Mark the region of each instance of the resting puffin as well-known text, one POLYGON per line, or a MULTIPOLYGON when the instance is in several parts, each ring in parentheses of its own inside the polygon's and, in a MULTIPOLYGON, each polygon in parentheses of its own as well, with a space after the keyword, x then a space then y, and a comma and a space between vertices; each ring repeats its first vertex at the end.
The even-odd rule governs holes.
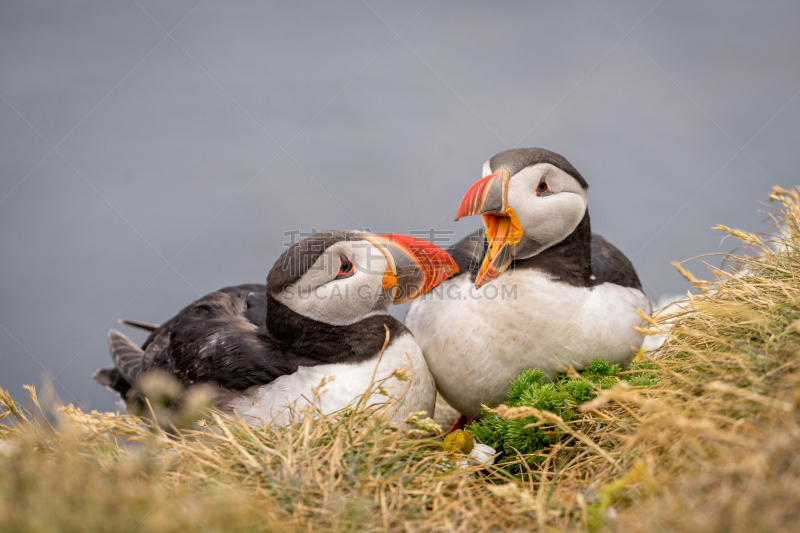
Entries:
POLYGON ((481 403, 493 407, 504 401, 511 381, 524 369, 539 368, 552 380, 559 369, 570 365, 579 370, 598 357, 625 367, 635 355, 630 347, 639 348, 644 339, 631 328, 643 324, 636 311, 651 312, 650 304, 631 263, 619 250, 602 237, 591 232, 587 201, 587 181, 563 156, 539 147, 502 151, 484 164, 482 177, 466 192, 455 218, 482 214, 485 227, 464 239, 449 250, 461 271, 412 305, 405 321, 419 343, 441 396, 470 420, 481 414, 481 403))
MULTIPOLYGON (((374 375, 375 381, 389 377, 395 369, 405 368, 411 379, 407 383, 391 377, 384 386, 393 399, 402 399, 402 412, 434 411, 435 385, 418 345, 403 324, 388 314, 388 305, 417 298, 458 270, 449 254, 426 241, 401 235, 364 233, 355 231, 324 231, 293 245, 281 255, 268 275, 266 285, 251 284, 224 288, 198 299, 162 325, 155 327, 141 349, 116 330, 109 331, 109 347, 115 367, 99 369, 92 378, 119 393, 130 408, 141 400, 136 384, 144 374, 156 369, 170 373, 185 386, 209 382, 217 387, 216 406, 225 412, 236 412, 249 422, 284 423, 283 412, 288 404, 297 407, 313 397, 312 390, 325 378, 335 377, 321 397, 321 409, 326 415, 343 408, 365 393, 374 375), (381 359, 387 327, 391 337, 381 359)), ((387 396, 375 395, 370 398, 372 403, 389 401, 387 396)))

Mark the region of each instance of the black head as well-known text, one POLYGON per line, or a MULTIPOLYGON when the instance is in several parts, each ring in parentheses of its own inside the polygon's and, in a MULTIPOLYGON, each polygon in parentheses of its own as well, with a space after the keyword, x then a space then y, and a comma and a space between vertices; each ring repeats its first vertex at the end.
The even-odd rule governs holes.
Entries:
POLYGON ((568 160, 559 154, 542 148, 520 148, 503 151, 497 154, 488 161, 489 168, 484 170, 484 174, 488 174, 496 172, 502 169, 507 170, 512 177, 525 168, 540 163, 546 163, 554 166, 569 174, 580 184, 583 189, 588 189, 588 183, 568 160))
POLYGON ((293 245, 280 256, 267 276, 267 289, 269 293, 275 294, 279 293, 302 278, 328 248, 340 242, 345 242, 365 241, 362 233, 357 231, 325 230, 305 239, 293 245))

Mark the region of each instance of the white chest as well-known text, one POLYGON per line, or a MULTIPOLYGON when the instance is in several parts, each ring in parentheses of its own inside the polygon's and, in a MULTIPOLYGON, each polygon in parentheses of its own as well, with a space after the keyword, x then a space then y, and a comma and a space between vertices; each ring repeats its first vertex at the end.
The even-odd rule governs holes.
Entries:
POLYGON ((623 365, 628 363, 634 354, 630 346, 639 347, 643 338, 630 328, 642 324, 635 310, 650 311, 650 303, 641 291, 607 283, 590 289, 551 281, 546 275, 538 271, 528 269, 507 272, 477 291, 467 275, 458 276, 443 284, 441 290, 414 303, 406 319, 406 325, 414 334, 424 353, 439 390, 448 402, 468 416, 479 416, 481 404, 496 405, 505 398, 510 381, 527 368, 539 368, 552 379, 559 367, 573 366, 580 369, 596 358, 623 365))
POLYGON ((392 342, 385 351, 379 365, 377 356, 369 360, 352 364, 332 364, 309 367, 300 367, 294 374, 282 376, 266 385, 252 387, 228 404, 227 408, 235 411, 249 422, 284 425, 288 422, 288 407, 299 409, 313 401, 313 391, 324 380, 334 379, 322 388, 319 406, 324 414, 331 414, 352 404, 367 392, 374 375, 375 382, 389 378, 383 385, 388 395, 374 394, 368 399, 370 404, 384 403, 399 399, 402 403, 395 418, 403 418, 408 412, 426 411, 432 416, 436 391, 434 382, 421 351, 413 336, 407 333, 392 342), (405 382, 389 377, 397 369, 403 368, 411 379, 405 382))

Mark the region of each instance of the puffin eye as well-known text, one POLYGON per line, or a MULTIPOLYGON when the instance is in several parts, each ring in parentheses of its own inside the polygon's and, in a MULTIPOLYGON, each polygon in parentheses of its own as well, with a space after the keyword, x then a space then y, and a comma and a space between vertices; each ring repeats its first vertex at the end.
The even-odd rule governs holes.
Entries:
POLYGON ((335 279, 341 279, 349 277, 354 274, 352 262, 348 258, 342 254, 340 257, 341 263, 339 271, 335 279))
POLYGON ((551 192, 546 181, 542 180, 543 181, 540 181, 536 189, 537 196, 542 194, 545 193, 549 193, 551 192))

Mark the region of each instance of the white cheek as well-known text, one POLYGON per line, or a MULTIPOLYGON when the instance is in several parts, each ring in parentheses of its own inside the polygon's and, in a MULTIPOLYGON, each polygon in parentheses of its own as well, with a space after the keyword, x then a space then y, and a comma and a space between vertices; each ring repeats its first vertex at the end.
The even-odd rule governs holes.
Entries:
POLYGON ((583 218, 586 210, 586 200, 579 195, 571 193, 559 193, 544 197, 530 196, 514 209, 519 221, 523 228, 523 240, 532 240, 543 246, 536 253, 542 249, 558 243, 571 234, 583 218))
POLYGON ((316 264, 316 269, 309 271, 292 289, 273 296, 294 311, 311 319, 333 325, 350 325, 374 314, 387 312, 390 301, 382 287, 383 274, 388 266, 385 258, 379 251, 377 258, 366 249, 353 248, 346 251, 354 267, 354 274, 349 278, 334 279, 340 265, 337 262, 335 272, 321 263, 316 264))
POLYGON ((345 325, 352 324, 376 313, 387 313, 390 302, 382 288, 382 277, 361 272, 357 272, 353 277, 333 281, 317 289, 307 303, 305 310, 299 311, 307 316, 321 322, 336 325, 345 325))

